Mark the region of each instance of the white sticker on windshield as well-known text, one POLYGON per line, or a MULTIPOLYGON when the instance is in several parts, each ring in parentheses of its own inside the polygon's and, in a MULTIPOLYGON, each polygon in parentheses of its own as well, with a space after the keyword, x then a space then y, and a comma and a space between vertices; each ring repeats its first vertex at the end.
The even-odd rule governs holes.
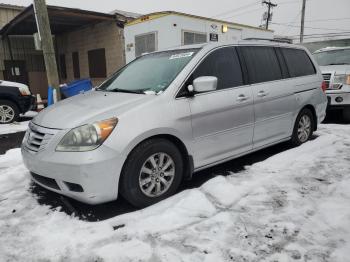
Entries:
POLYGON ((187 52, 185 53, 181 53, 173 55, 169 58, 169 60, 176 59, 184 58, 186 57, 190 57, 195 53, 193 52, 187 52))

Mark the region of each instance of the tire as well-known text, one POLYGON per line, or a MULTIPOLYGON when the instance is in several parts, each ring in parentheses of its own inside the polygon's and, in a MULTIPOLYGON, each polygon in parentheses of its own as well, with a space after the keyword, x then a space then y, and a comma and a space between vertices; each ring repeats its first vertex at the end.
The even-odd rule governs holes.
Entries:
POLYGON ((344 121, 349 122, 350 122, 350 108, 346 108, 344 109, 343 110, 343 117, 344 121))
POLYGON ((122 196, 131 204, 139 208, 147 207, 160 201, 174 194, 178 188, 182 180, 183 174, 183 159, 179 149, 172 143, 165 139, 150 139, 137 146, 131 153, 126 161, 123 168, 119 185, 119 189, 122 196), (164 167, 164 170, 154 170, 158 168, 164 167))
POLYGON ((311 137, 313 133, 315 127, 314 126, 314 118, 312 113, 309 109, 305 108, 298 114, 294 127, 293 132, 293 134, 291 140, 292 145, 294 146, 298 146, 308 141, 311 137))
POLYGON ((19 117, 19 109, 17 105, 11 101, 7 100, 0 100, 0 124, 7 124, 11 123, 15 121, 18 121, 19 117))

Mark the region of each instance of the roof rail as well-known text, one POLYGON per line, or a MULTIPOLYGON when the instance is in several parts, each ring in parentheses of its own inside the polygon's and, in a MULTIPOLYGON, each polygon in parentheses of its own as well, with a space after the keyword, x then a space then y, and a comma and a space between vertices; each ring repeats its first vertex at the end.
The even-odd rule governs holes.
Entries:
POLYGON ((269 41, 274 42, 287 43, 291 44, 291 41, 287 39, 278 39, 280 38, 275 39, 259 38, 246 38, 241 40, 254 40, 269 41))

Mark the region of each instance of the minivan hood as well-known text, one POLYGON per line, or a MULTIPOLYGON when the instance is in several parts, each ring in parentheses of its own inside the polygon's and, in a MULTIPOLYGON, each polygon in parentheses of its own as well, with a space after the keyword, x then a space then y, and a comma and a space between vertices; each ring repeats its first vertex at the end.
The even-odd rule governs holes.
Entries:
POLYGON ((62 129, 73 128, 82 125, 114 117, 118 117, 121 113, 134 108, 139 105, 157 97, 152 95, 121 93, 113 92, 95 91, 91 91, 84 94, 82 94, 66 99, 46 108, 37 115, 32 121, 35 124, 49 128, 62 129))
POLYGON ((344 74, 350 74, 350 65, 329 65, 325 66, 320 66, 321 72, 323 73, 327 73, 344 74))

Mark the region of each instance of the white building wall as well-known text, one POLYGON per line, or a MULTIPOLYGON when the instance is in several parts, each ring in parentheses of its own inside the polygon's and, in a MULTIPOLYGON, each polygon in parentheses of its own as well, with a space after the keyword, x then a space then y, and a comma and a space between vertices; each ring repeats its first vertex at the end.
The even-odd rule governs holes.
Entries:
POLYGON ((135 59, 135 36, 153 32, 157 32, 156 50, 162 50, 183 45, 183 31, 187 31, 198 32, 207 34, 207 40, 209 43, 210 33, 218 34, 218 38, 219 42, 231 42, 247 38, 262 38, 273 39, 273 32, 253 28, 236 26, 228 24, 229 29, 227 33, 222 33, 222 27, 223 23, 215 22, 208 20, 201 19, 180 15, 172 14, 155 19, 132 25, 127 25, 124 30, 125 40, 126 61, 127 63, 135 59))

